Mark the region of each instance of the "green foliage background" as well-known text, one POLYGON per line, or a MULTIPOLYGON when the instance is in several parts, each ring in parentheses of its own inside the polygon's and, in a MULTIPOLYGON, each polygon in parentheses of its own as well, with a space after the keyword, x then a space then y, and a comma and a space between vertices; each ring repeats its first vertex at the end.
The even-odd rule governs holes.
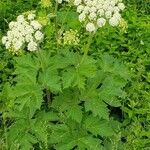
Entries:
MULTIPOLYGON (((53 40, 53 28, 51 25, 45 28, 46 38, 44 49, 45 51, 33 55, 27 54, 16 58, 13 56, 0 45, 0 125, 0 149, 9 149, 14 150, 20 148, 26 150, 33 148, 36 149, 44 149, 69 150, 73 148, 82 150, 83 149, 98 150, 102 149, 111 150, 146 150, 150 149, 150 73, 150 4, 149 0, 125 0, 126 9, 123 15, 128 25, 126 31, 121 28, 114 28, 106 27, 96 33, 91 44, 89 55, 84 63, 77 69, 76 66, 81 60, 81 52, 80 47, 87 42, 86 35, 82 37, 85 41, 81 42, 78 48, 65 46, 55 55, 55 43, 50 44, 47 40, 53 40), (46 95, 48 99, 54 98, 53 102, 41 101, 46 95), (18 142, 22 147, 17 147, 18 142), (90 99, 93 99, 94 103, 91 103, 90 99), (9 128, 9 133, 6 132, 9 128), (31 82, 26 83, 27 80, 31 82)), ((16 18, 17 15, 23 12, 37 8, 41 14, 50 13, 49 10, 45 10, 39 6, 39 1, 35 0, 26 1, 24 0, 2 0, 0 3, 0 37, 5 34, 8 28, 8 22, 16 18)), ((65 21, 61 19, 65 12, 64 8, 59 10, 58 17, 59 26, 63 24, 64 29, 70 28, 82 31, 80 23, 71 18, 76 18, 76 14, 70 13, 65 21)))

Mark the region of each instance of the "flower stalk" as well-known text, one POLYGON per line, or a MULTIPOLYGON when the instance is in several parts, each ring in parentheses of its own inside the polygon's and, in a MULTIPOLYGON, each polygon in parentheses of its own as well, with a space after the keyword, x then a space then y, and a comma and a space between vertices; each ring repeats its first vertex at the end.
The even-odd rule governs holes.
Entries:
POLYGON ((85 47, 83 56, 80 63, 81 65, 83 63, 87 55, 90 48, 90 46, 92 42, 93 34, 89 34, 87 43, 85 47))

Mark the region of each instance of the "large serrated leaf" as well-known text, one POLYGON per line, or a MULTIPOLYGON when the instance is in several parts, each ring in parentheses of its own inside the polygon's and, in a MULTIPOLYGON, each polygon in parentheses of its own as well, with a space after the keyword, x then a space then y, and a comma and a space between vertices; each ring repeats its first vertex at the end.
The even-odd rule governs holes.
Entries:
POLYGON ((85 110, 87 111, 91 111, 94 117, 95 116, 99 116, 101 118, 109 120, 107 119, 109 119, 109 115, 107 105, 102 101, 98 99, 86 99, 85 102, 84 106, 85 104, 85 110))
POLYGON ((112 136, 114 133, 112 128, 109 122, 110 121, 104 120, 100 120, 98 117, 88 116, 86 120, 84 122, 83 126, 94 135, 107 136, 105 137, 110 136, 112 136))
POLYGON ((57 70, 50 69, 52 68, 50 67, 45 70, 45 71, 41 73, 39 77, 40 79, 40 81, 43 85, 43 87, 48 88, 49 88, 50 91, 52 91, 56 92, 61 91, 60 76, 59 78, 57 70))

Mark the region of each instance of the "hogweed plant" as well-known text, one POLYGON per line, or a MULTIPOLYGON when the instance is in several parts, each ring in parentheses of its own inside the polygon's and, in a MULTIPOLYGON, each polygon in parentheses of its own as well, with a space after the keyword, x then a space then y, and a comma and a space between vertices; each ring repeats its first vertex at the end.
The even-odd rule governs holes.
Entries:
POLYGON ((113 117, 111 110, 116 107, 120 107, 126 95, 124 88, 129 78, 128 71, 124 65, 120 61, 106 53, 99 53, 94 42, 95 35, 99 30, 103 30, 104 25, 118 26, 121 19, 120 11, 124 10, 124 5, 121 0, 78 0, 72 1, 66 0, 62 1, 60 0, 56 1, 42 0, 40 4, 42 6, 37 8, 36 12, 27 14, 25 13, 18 16, 16 21, 9 22, 9 30, 6 36, 2 37, 2 42, 8 50, 14 54, 14 77, 13 82, 5 85, 0 97, 3 104, 2 108, 3 124, 4 132, 2 133, 1 148, 5 150, 26 150, 37 149, 46 150, 50 149, 63 150, 70 150, 74 149, 79 150, 115 150, 121 148, 121 143, 120 122, 113 117), (38 21, 42 18, 46 19, 46 23, 43 25, 38 21))

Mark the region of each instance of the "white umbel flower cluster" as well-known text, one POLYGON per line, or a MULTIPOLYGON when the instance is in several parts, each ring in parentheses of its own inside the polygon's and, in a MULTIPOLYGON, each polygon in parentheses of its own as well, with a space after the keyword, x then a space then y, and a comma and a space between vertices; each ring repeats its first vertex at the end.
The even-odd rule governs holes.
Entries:
POLYGON ((26 47, 28 48, 26 49, 30 51, 34 51, 38 50, 39 46, 39 45, 43 40, 44 36, 42 32, 41 33, 42 25, 36 20, 35 19, 36 15, 33 13, 31 13, 27 15, 29 16, 21 15, 19 15, 16 20, 9 23, 9 30, 7 33, 7 35, 2 37, 2 42, 5 46, 7 50, 8 49, 15 53, 16 53, 20 52, 18 51, 26 47))
POLYGON ((65 2, 69 2, 71 0, 55 0, 60 4, 64 1, 65 2))
POLYGON ((75 6, 77 6, 77 11, 79 14, 79 21, 82 22, 86 22, 86 30, 89 32, 94 32, 99 28, 103 27, 106 24, 107 20, 109 24, 114 27, 114 26, 118 26, 121 19, 121 15, 120 12, 124 10, 125 6, 122 2, 122 0, 75 0, 74 3, 75 6))

